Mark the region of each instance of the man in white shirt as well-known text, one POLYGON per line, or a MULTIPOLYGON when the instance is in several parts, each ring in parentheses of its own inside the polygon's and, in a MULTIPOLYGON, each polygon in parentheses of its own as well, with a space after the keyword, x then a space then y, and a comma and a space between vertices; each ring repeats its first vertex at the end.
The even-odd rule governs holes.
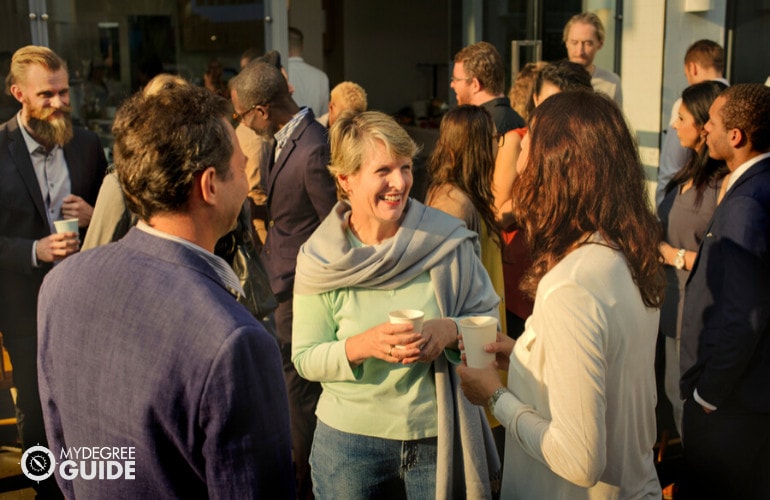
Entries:
POLYGON ((288 68, 289 76, 294 88, 293 99, 300 107, 305 106, 311 108, 316 116, 320 116, 327 112, 329 101, 329 80, 327 75, 319 69, 305 62, 302 58, 304 42, 303 33, 297 28, 289 27, 289 49, 288 68))
POLYGON ((570 61, 583 65, 592 77, 591 83, 595 91, 607 94, 622 108, 622 91, 620 79, 618 75, 608 70, 599 67, 594 64, 596 53, 603 47, 605 32, 602 22, 596 14, 589 12, 584 12, 573 16, 564 27, 563 38, 570 61))

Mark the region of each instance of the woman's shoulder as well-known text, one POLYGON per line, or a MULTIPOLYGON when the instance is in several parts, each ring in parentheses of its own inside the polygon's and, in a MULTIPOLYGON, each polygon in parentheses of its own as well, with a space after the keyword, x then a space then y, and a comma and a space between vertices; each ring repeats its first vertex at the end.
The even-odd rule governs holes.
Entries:
POLYGON ((598 235, 594 235, 590 240, 567 255, 542 277, 541 284, 544 290, 551 290, 566 286, 582 288, 589 290, 600 289, 608 285, 616 278, 622 276, 630 276, 627 262, 620 251, 614 248, 598 235))
POLYGON ((478 216, 471 199, 465 192, 455 186, 447 183, 437 186, 430 191, 426 201, 426 205, 439 210, 463 221, 469 229, 477 231, 478 221, 478 216))

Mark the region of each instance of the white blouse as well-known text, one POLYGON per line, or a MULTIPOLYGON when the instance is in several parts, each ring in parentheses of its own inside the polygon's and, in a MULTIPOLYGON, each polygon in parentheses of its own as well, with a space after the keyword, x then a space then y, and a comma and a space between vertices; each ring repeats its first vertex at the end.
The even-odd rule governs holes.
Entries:
POLYGON ((655 405, 657 396, 654 369, 654 360, 659 311, 645 306, 622 254, 606 246, 597 234, 590 241, 568 255, 543 277, 538 287, 533 313, 511 356, 508 385, 512 393, 503 395, 496 404, 494 414, 507 429, 502 498, 532 499, 629 498, 661 498, 661 491, 653 461, 653 448, 656 437, 655 405))

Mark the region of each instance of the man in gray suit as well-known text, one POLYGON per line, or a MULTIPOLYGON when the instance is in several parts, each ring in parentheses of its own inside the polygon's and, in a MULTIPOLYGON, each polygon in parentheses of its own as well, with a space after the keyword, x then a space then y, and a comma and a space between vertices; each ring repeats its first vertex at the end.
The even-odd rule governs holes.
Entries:
MULTIPOLYGON (((17 392, 16 405, 20 436, 25 449, 37 444, 45 445, 46 439, 39 396, 36 366, 36 316, 38 291, 44 277, 56 263, 79 251, 79 236, 83 236, 90 221, 94 203, 107 166, 102 147, 95 133, 71 125, 68 73, 65 62, 47 47, 27 46, 19 49, 13 54, 8 81, 10 94, 22 105, 21 111, 0 126, 0 328, 13 365, 13 377, 17 392), (53 222, 63 218, 77 218, 80 233, 56 233, 53 222)), ((51 481, 34 485, 40 494, 44 494, 49 483, 55 491, 55 483, 51 481)), ((47 496, 54 496, 59 492, 53 491, 47 496)))
POLYGON ((175 87, 151 96, 134 95, 119 111, 114 129, 117 172, 129 207, 141 220, 119 241, 84 252, 61 263, 48 276, 41 287, 39 317, 39 380, 50 450, 58 461, 90 449, 88 462, 66 460, 54 468, 58 482, 68 498, 294 498, 287 400, 276 341, 236 298, 244 292, 228 263, 213 254, 216 241, 234 227, 248 188, 244 171, 245 159, 226 114, 227 101, 200 87, 175 87), (87 479, 88 473, 114 461, 112 478, 87 479))
POLYGON ((327 168, 329 161, 329 149, 326 129, 316 121, 311 108, 301 108, 292 100, 286 79, 274 65, 255 61, 246 66, 230 83, 232 100, 237 119, 271 141, 271 158, 261 176, 267 194, 268 232, 262 255, 278 305, 275 312, 276 330, 282 357, 285 379, 289 395, 293 449, 296 468, 299 498, 313 498, 308 460, 316 421, 315 408, 321 391, 320 384, 301 379, 291 361, 293 290, 297 254, 301 246, 329 213, 336 202, 336 189, 334 180, 327 168))

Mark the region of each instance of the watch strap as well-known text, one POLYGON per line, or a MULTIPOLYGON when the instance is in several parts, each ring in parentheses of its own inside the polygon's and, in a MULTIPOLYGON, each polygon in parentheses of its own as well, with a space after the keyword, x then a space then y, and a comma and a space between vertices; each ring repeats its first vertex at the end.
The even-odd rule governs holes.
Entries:
POLYGON ((506 393, 511 392, 505 387, 499 387, 493 394, 488 401, 487 406, 490 412, 494 413, 494 408, 497 402, 502 395, 506 393))

